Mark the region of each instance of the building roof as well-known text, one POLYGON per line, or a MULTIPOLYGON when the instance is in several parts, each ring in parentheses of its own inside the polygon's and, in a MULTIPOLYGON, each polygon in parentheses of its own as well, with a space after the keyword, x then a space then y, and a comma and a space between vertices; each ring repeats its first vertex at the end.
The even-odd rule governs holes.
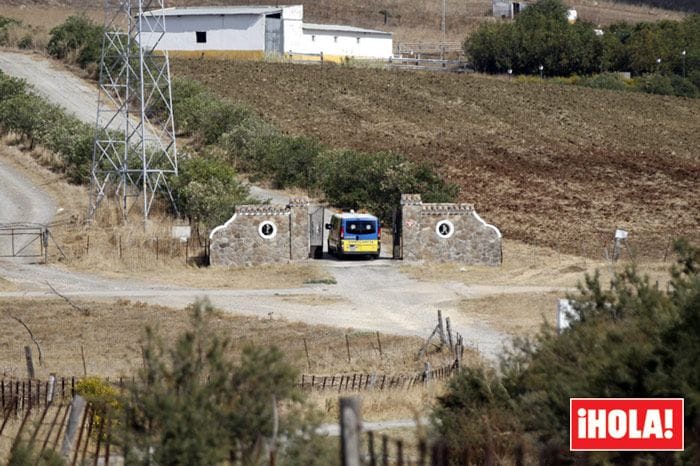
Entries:
POLYGON ((304 22, 301 27, 306 30, 322 31, 327 32, 337 32, 361 34, 374 34, 391 36, 392 32, 388 32, 343 25, 332 25, 308 23, 304 22))
POLYGON ((339 214, 337 213, 333 216, 339 217, 343 219, 370 220, 377 220, 376 216, 366 213, 343 212, 339 214))
MULTIPOLYGON (((164 16, 198 16, 221 15, 258 15, 282 13, 282 7, 260 6, 222 6, 220 7, 176 7, 166 8, 162 11, 164 16)), ((153 13, 157 14, 158 10, 153 10, 153 13)))

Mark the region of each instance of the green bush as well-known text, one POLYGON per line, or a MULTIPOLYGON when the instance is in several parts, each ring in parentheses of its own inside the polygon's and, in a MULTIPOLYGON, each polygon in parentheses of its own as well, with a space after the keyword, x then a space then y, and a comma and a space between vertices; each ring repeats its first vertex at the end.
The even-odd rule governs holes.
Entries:
POLYGON ((313 415, 303 402, 303 397, 296 387, 297 373, 277 348, 244 347, 239 362, 234 362, 230 356, 231 341, 218 335, 213 308, 206 302, 199 302, 190 307, 191 325, 168 346, 149 328, 143 346, 143 365, 138 382, 131 387, 124 401, 124 429, 120 436, 126 464, 161 464, 210 465, 236 463, 251 465, 267 463, 264 444, 274 433, 273 406, 278 406, 279 423, 278 436, 281 446, 278 455, 279 464, 329 464, 329 456, 308 457, 309 450, 320 454, 329 450, 320 446, 314 432, 315 424, 313 415))
POLYGON ((14 25, 18 25, 21 23, 13 18, 5 17, 0 15, 0 46, 8 45, 9 37, 9 29, 14 25))
POLYGON ((29 141, 30 149, 36 144, 40 144, 59 155, 62 162, 59 166, 50 167, 54 170, 64 172, 70 182, 78 184, 89 182, 92 161, 94 130, 92 126, 81 122, 72 116, 66 115, 60 107, 46 103, 42 98, 30 93, 24 81, 8 77, 0 72, 0 129, 17 133, 29 141))
POLYGON ((348 209, 367 209, 387 221, 391 220, 395 209, 399 204, 401 193, 418 193, 424 195, 427 202, 446 202, 453 201, 457 191, 456 187, 441 180, 434 171, 424 165, 417 165, 409 161, 403 156, 389 152, 382 152, 371 154, 347 150, 325 152, 319 159, 317 167, 319 179, 319 187, 325 195, 327 201, 336 206, 348 209))
POLYGON ((53 28, 50 32, 50 38, 47 47, 48 53, 58 59, 64 60, 74 56, 77 63, 84 68, 90 64, 99 62, 104 30, 103 26, 98 25, 93 22, 83 14, 76 16, 71 16, 62 24, 53 28))
POLYGON ((191 220, 203 223, 210 228, 223 223, 230 218, 237 204, 253 202, 248 198, 249 191, 247 187, 238 181, 235 172, 231 166, 211 157, 197 157, 184 161, 179 168, 179 175, 173 179, 173 193, 180 211, 188 216, 191 220))
POLYGON ((580 80, 578 84, 588 87, 601 89, 618 90, 625 90, 628 88, 625 82, 619 74, 613 73, 602 73, 580 80))
POLYGON ((263 170, 270 178, 276 188, 296 187, 309 189, 316 186, 319 175, 316 170, 316 165, 319 155, 323 149, 320 143, 316 140, 304 137, 281 136, 274 138, 269 138, 270 142, 263 157, 263 170))
MULTIPOLYGON (((391 219, 402 193, 420 193, 427 202, 446 202, 454 200, 457 192, 456 186, 444 182, 429 166, 412 163, 403 156, 390 153, 368 154, 350 150, 327 151, 318 140, 306 137, 284 135, 274 127, 246 108, 224 100, 217 99, 200 84, 188 79, 178 79, 173 82, 173 95, 175 120, 180 132, 192 136, 203 145, 220 148, 218 156, 202 163, 218 167, 211 172, 223 173, 226 164, 255 178, 265 178, 278 188, 296 187, 323 193, 329 202, 338 207, 367 209, 380 215, 385 221, 391 219)), ((233 189, 236 193, 231 200, 219 201, 206 195, 206 182, 198 182, 188 187, 189 180, 177 182, 184 211, 193 213, 192 218, 205 219, 210 226, 227 219, 233 205, 246 197, 221 180, 212 185, 222 192, 233 189), (196 206, 189 199, 208 199, 196 206)), ((234 171, 229 168, 226 177, 234 177, 234 171)), ((179 179, 188 180, 189 175, 185 174, 179 179)))

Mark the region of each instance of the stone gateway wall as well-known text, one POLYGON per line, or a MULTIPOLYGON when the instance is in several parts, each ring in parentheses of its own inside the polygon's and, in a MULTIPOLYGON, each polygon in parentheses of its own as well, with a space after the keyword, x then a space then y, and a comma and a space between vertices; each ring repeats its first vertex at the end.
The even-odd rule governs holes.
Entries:
POLYGON ((213 229, 210 235, 210 262, 212 266, 238 266, 285 262, 309 258, 309 227, 308 200, 304 198, 292 199, 287 206, 277 205, 242 205, 237 207, 234 216, 224 224, 213 229))
POLYGON ((502 260, 501 233, 496 227, 483 221, 470 204, 440 203, 423 203, 419 194, 408 194, 401 197, 402 257, 406 260, 420 260, 440 262, 459 262, 468 264, 491 265, 500 265, 502 260))

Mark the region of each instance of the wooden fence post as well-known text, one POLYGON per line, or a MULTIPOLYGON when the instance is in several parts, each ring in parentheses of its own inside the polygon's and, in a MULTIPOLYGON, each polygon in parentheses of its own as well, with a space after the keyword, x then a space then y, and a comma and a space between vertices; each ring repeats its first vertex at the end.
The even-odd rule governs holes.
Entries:
POLYGON ((341 438, 341 460, 342 466, 361 466, 360 455, 361 412, 360 409, 360 398, 356 396, 354 397, 346 397, 340 398, 340 416, 341 438))
POLYGON ((453 351, 454 349, 452 334, 451 327, 450 318, 446 316, 445 323, 446 321, 447 342, 449 346, 450 351, 453 351))
POLYGON ((24 349, 26 361, 28 376, 29 379, 34 379, 35 377, 35 372, 33 362, 31 347, 29 346, 25 346, 24 349))
POLYGON ((368 433, 367 431, 368 444, 369 462, 369 466, 375 466, 377 465, 375 453, 374 440, 374 432, 370 431, 368 433))
POLYGON ((351 361, 350 348, 349 338, 347 334, 345 334, 346 343, 347 355, 348 363, 352 362, 351 361))
POLYGON ((442 314, 442 310, 438 310, 438 331, 441 345, 445 345, 446 343, 446 339, 444 325, 442 314))

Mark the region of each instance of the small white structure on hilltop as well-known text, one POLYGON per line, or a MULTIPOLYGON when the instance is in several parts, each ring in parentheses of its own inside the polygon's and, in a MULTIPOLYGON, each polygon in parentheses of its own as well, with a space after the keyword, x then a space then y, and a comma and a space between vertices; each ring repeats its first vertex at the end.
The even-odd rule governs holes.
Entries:
POLYGON ((155 31, 165 30, 160 41, 155 43, 161 36, 160 32, 143 34, 143 42, 157 50, 166 50, 172 55, 178 56, 258 59, 271 54, 289 54, 301 57, 323 54, 324 60, 340 61, 347 57, 358 58, 389 59, 393 52, 392 33, 341 25, 322 25, 303 22, 303 5, 285 6, 237 6, 168 8, 164 10, 164 25, 155 23, 157 16, 145 11, 142 20, 151 22, 155 31))

